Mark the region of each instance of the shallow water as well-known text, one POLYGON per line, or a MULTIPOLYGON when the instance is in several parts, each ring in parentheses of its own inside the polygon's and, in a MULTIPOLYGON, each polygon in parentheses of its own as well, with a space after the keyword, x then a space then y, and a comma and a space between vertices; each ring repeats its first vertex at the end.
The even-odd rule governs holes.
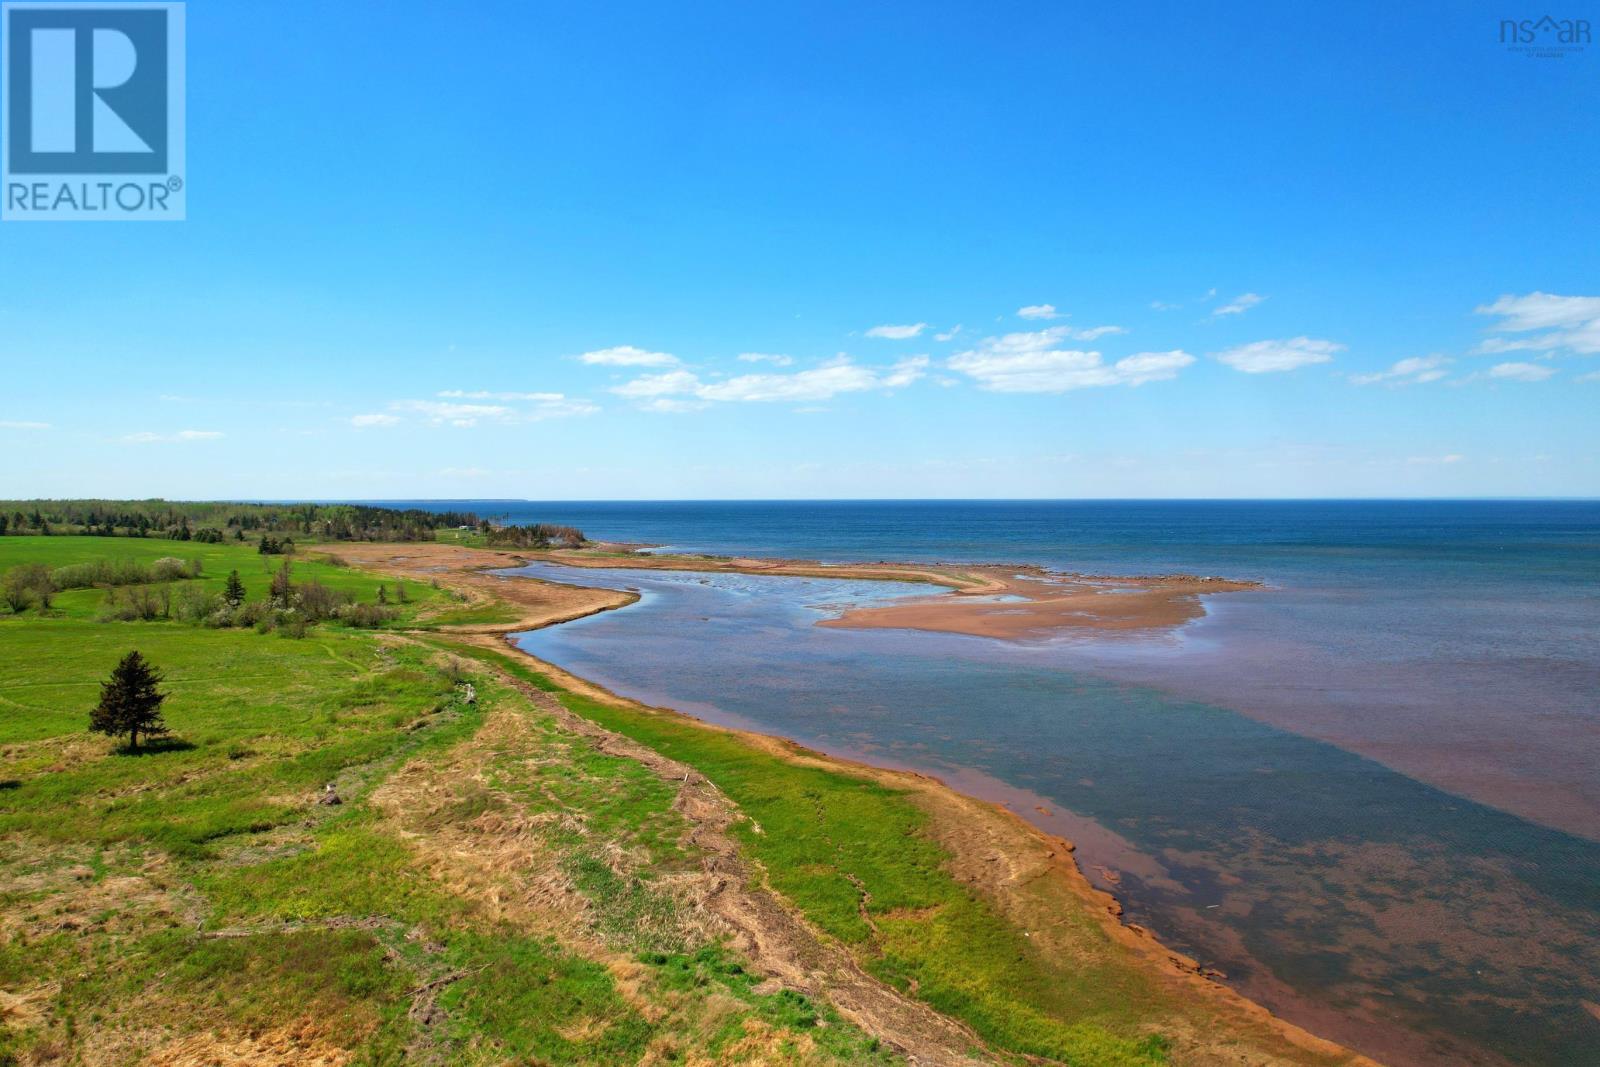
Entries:
MULTIPOLYGON (((1315 1030, 1396 1063, 1593 1064, 1600 1025, 1583 1002, 1600 1002, 1600 844, 1433 787, 1354 752, 1183 692, 1212 684, 1235 695, 1274 694, 1274 678, 1313 677, 1302 689, 1314 706, 1371 708, 1360 684, 1339 692, 1315 675, 1322 662, 1277 662, 1283 648, 1316 647, 1313 633, 1286 633, 1249 605, 1224 610, 1175 639, 1057 641, 1031 645, 904 631, 838 631, 812 625, 843 606, 899 595, 927 595, 924 586, 760 576, 581 571, 535 564, 530 575, 641 591, 634 607, 519 637, 527 651, 631 696, 723 722, 796 738, 821 749, 944 773, 959 786, 1000 797, 1033 796, 1049 812, 1021 810, 1041 821, 1069 820, 1084 868, 1124 899, 1130 918, 1224 971, 1246 993, 1315 1030)), ((1380 664, 1394 650, 1379 640, 1366 654, 1380 664)))

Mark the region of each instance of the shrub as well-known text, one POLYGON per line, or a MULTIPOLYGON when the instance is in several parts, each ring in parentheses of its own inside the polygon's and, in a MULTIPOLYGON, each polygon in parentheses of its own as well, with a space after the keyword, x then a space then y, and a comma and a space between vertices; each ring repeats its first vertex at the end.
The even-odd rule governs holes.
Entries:
POLYGON ((19 613, 36 602, 42 611, 48 609, 51 605, 53 595, 57 589, 50 570, 41 563, 30 563, 14 567, 7 571, 0 583, 0 595, 14 612, 19 613))
POLYGON ((170 615, 170 586, 154 587, 147 585, 108 588, 99 616, 102 621, 149 621, 170 615))
POLYGON ((97 586, 117 586, 147 583, 152 580, 151 568, 140 561, 129 559, 102 559, 79 564, 61 567, 52 572, 52 579, 59 589, 91 588, 97 586))
POLYGON ((376 628, 394 616, 393 610, 376 604, 355 603, 346 605, 338 612, 338 617, 345 625, 358 628, 376 628))
POLYGON ((201 572, 201 563, 199 559, 183 560, 172 557, 164 557, 154 561, 150 568, 152 580, 162 582, 198 577, 201 572))
POLYGON ((175 611, 177 619, 192 623, 199 623, 216 613, 222 605, 221 598, 216 594, 205 591, 201 586, 194 584, 184 584, 177 589, 175 611))
POLYGON ((310 620, 317 621, 333 617, 349 600, 348 594, 333 590, 312 579, 302 584, 293 600, 295 606, 310 620))

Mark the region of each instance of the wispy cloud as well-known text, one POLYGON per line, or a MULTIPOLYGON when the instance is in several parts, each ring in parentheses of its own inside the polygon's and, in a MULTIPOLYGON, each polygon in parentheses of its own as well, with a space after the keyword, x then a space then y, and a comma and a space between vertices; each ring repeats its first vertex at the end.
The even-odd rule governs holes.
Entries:
POLYGON ((387 427, 400 424, 403 420, 396 415, 381 413, 369 413, 352 416, 349 421, 352 426, 359 428, 387 427))
POLYGON ((1436 354, 1424 357, 1413 357, 1400 360, 1391 365, 1387 370, 1360 375, 1352 375, 1349 380, 1354 384, 1363 386, 1381 383, 1392 386, 1400 386, 1429 383, 1445 378, 1448 373, 1444 368, 1453 361, 1445 356, 1436 354))
POLYGON ((218 431, 182 430, 171 433, 162 433, 147 431, 132 433, 124 436, 122 440, 127 443, 184 443, 220 439, 225 435, 218 431))
MULTIPOLYGON (((451 390, 439 393, 440 400, 398 400, 389 405, 390 412, 417 416, 428 424, 469 428, 485 423, 512 424, 594 414, 600 410, 598 405, 584 399, 568 397, 560 393, 542 393, 474 391, 451 390), (503 400, 507 403, 489 403, 463 402, 465 398, 503 400)), ((352 424, 370 426, 393 425, 392 416, 369 415, 352 418, 352 424), (357 424, 356 419, 369 420, 357 424)))
POLYGON ((921 334, 927 327, 926 323, 919 322, 914 324, 898 325, 881 325, 870 328, 866 332, 866 337, 894 340, 903 340, 915 338, 921 334))
POLYGON ((963 328, 962 324, 958 324, 946 331, 934 334, 934 339, 939 342, 948 342, 956 338, 961 332, 963 328))
POLYGON ((1478 314, 1498 316, 1500 320, 1490 328, 1497 333, 1530 333, 1544 331, 1532 336, 1515 338, 1493 337, 1487 339, 1478 347, 1481 352, 1498 353, 1513 351, 1550 351, 1565 350, 1580 354, 1600 354, 1600 296, 1563 296, 1536 291, 1522 296, 1503 295, 1494 302, 1475 309, 1478 314))
POLYGON ((1406 463, 1413 465, 1452 465, 1463 461, 1466 457, 1458 452, 1434 456, 1412 456, 1407 458, 1406 463))
POLYGON ((1030 320, 1052 320, 1062 317, 1053 304, 1047 304, 1030 305, 1019 308, 1016 313, 1018 317, 1030 320))
POLYGON ((667 412, 694 411, 716 402, 819 402, 847 393, 906 387, 923 376, 930 361, 926 355, 905 358, 886 368, 877 369, 858 365, 842 356, 823 365, 791 373, 759 373, 742 375, 715 382, 706 382, 687 369, 644 376, 612 388, 612 393, 634 401, 644 410, 667 412))
POLYGON ((680 362, 676 356, 663 352, 650 351, 629 345, 624 345, 582 353, 578 358, 582 362, 589 365, 636 367, 671 366, 680 362))
POLYGON ((514 402, 519 401, 545 403, 561 401, 565 399, 564 394, 556 392, 495 392, 483 390, 468 391, 460 390, 446 390, 436 394, 439 398, 471 400, 490 400, 514 402))
POLYGON ((39 431, 50 429, 52 424, 44 422, 8 420, 0 420, 0 429, 39 431))
POLYGON ((1066 327, 1057 326, 1031 332, 1019 332, 984 339, 977 347, 952 357, 945 366, 974 380, 981 389, 994 392, 1027 393, 1058 393, 1077 389, 1121 385, 1133 386, 1174 378, 1182 368, 1195 362, 1194 357, 1180 350, 1140 353, 1108 364, 1100 352, 1065 349, 1058 346, 1073 335, 1066 327))
POLYGON ((396 411, 419 415, 431 424, 464 427, 476 426, 482 421, 512 422, 516 413, 509 406, 427 400, 403 400, 395 402, 389 406, 396 411))
POLYGON ((1485 374, 1492 379, 1525 382, 1540 382, 1548 379, 1556 373, 1555 369, 1549 366, 1523 362, 1504 362, 1493 366, 1485 374))
POLYGON ((1219 353, 1216 358, 1222 363, 1242 372, 1252 374, 1285 372, 1309 365, 1331 362, 1335 353, 1343 350, 1346 346, 1334 342, 1302 336, 1283 340, 1265 340, 1235 347, 1219 353))
POLYGON ((1212 310, 1212 316, 1224 316, 1241 314, 1262 303, 1266 298, 1258 294, 1246 292, 1237 297, 1232 301, 1212 310))
POLYGON ((736 356, 739 361, 751 363, 767 363, 777 366, 789 366, 794 362, 791 356, 780 354, 772 354, 753 352, 746 352, 736 356))
POLYGON ((1152 300, 1148 306, 1154 311, 1162 312, 1180 309, 1182 305, 1178 303, 1171 303, 1158 300, 1152 300))
POLYGON ((1113 325, 1103 325, 1095 327, 1080 329, 1069 329, 1066 334, 1076 340, 1092 341, 1104 336, 1124 334, 1128 332, 1124 327, 1113 325))

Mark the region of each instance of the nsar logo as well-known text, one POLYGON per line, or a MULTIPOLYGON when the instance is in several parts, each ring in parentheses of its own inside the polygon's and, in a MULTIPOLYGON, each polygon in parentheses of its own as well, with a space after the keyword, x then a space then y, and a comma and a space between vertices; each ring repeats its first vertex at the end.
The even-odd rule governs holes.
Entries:
POLYGON ((0 172, 4 193, 0 214, 7 221, 64 220, 181 220, 185 217, 184 60, 184 5, 180 3, 16 3, 0 4, 0 109, 5 125, 0 172))
POLYGON ((1562 58, 1582 52, 1592 41, 1591 23, 1586 19, 1557 19, 1547 14, 1539 18, 1503 19, 1499 25, 1499 42, 1510 51, 1522 53, 1532 58, 1562 58))

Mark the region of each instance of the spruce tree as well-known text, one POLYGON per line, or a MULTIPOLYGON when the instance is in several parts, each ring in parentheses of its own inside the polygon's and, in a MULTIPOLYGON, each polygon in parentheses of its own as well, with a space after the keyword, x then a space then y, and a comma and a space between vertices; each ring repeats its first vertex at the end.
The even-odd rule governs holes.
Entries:
POLYGON ((138 751, 140 734, 148 739, 165 735, 168 731, 159 710, 167 695, 156 689, 162 679, 161 672, 149 665, 138 651, 132 651, 121 660, 108 681, 102 683, 102 694, 98 705, 91 711, 90 726, 92 731, 116 737, 127 734, 129 751, 138 751))
POLYGON ((237 569, 231 571, 228 577, 223 596, 224 601, 232 608, 237 608, 245 600, 246 592, 237 569))
POLYGON ((377 589, 376 602, 382 606, 388 603, 388 599, 386 587, 381 583, 377 589))

